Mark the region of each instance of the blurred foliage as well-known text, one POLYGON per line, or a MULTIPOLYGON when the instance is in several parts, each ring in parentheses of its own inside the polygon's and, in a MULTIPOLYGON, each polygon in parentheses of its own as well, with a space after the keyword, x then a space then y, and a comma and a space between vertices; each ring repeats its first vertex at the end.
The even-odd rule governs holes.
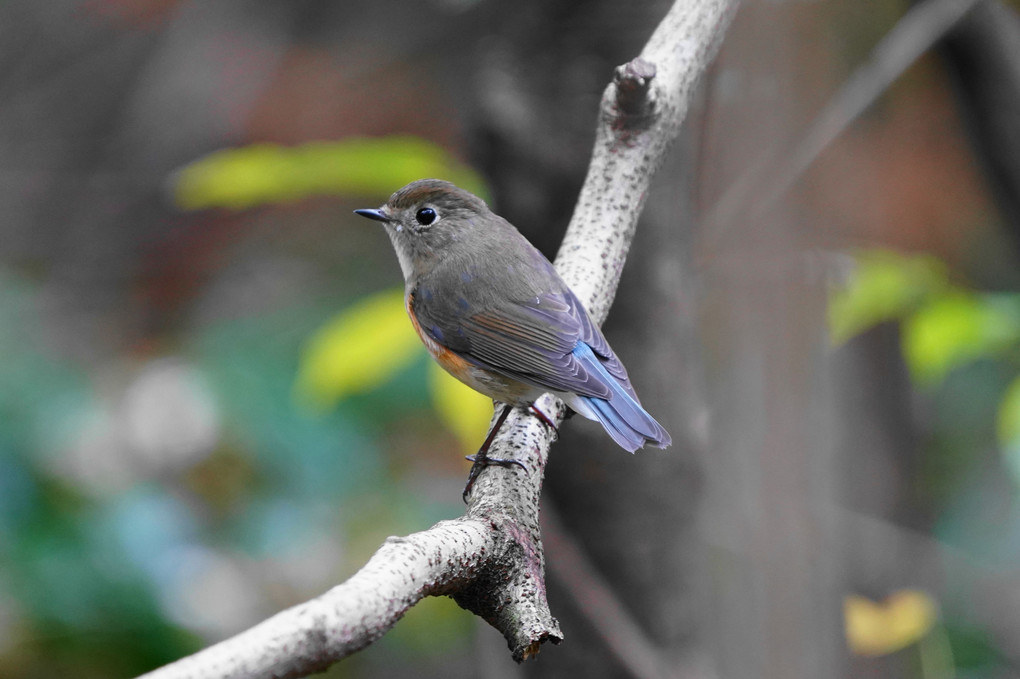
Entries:
MULTIPOLYGON (((131 676, 182 656, 285 605, 316 594, 360 567, 387 533, 417 531, 457 510, 457 493, 429 500, 429 474, 412 473, 405 484, 386 483, 386 431, 403 431, 428 404, 471 453, 484 436, 493 405, 431 364, 407 317, 399 288, 355 300, 337 316, 334 298, 307 297, 298 303, 238 310, 229 306, 188 329, 174 348, 105 367, 59 357, 42 338, 45 299, 37 285, 0 271, 0 526, 0 677, 131 676), (78 658, 91 657, 89 668, 79 667, 78 658)), ((215 153, 175 175, 177 201, 190 209, 248 206, 294 200, 318 193, 386 194, 423 175, 445 177, 484 193, 478 176, 433 144, 409 136, 311 144, 293 149, 262 145, 215 153)), ((419 606, 365 663, 386 665, 385 655, 432 656, 461 646, 474 621, 445 599, 419 606)), ((427 460, 407 459, 425 469, 427 460)))
MULTIPOLYGON (((435 175, 486 195, 479 176, 443 146, 405 135, 410 130, 434 139, 466 139, 491 160, 496 129, 470 124, 471 116, 491 116, 492 103, 453 98, 443 81, 493 68, 508 42, 474 21, 451 20, 450 2, 400 5, 412 18, 394 31, 393 10, 371 4, 103 2, 2 3, 11 38, 6 81, 3 251, 0 255, 0 678, 127 677, 186 654, 339 582, 363 564, 385 535, 411 532, 459 512, 463 462, 450 455, 451 439, 434 415, 472 452, 485 432, 492 404, 451 379, 429 360, 413 335, 396 291, 363 298, 382 284, 359 242, 364 231, 337 236, 351 196, 384 197, 407 181, 435 175), (291 140, 295 145, 258 144, 203 154, 252 139, 291 140), (467 71, 449 68, 477 51, 467 71), (167 187, 182 215, 161 200, 167 187), (478 110, 461 117, 446 115, 454 107, 478 110)), ((1020 561, 1020 390, 1014 358, 1016 323, 1013 296, 979 294, 951 281, 945 267, 932 258, 864 253, 855 286, 833 297, 833 338, 839 343, 879 322, 901 322, 906 353, 930 422, 916 483, 928 496, 938 538, 1010 567, 1020 561), (1008 475, 985 458, 1003 449, 1008 475)), ((852 148, 869 183, 840 176, 838 194, 862 185, 838 211, 859 238, 924 247, 929 240, 968 244, 974 228, 959 228, 960 202, 952 199, 966 169, 934 141, 951 137, 926 122, 938 119, 945 102, 923 98, 885 127, 874 106, 872 138, 852 148)), ((473 676, 464 636, 476 621, 445 598, 419 604, 384 640, 329 671, 331 676, 473 676)), ((961 676, 1000 676, 1005 664, 994 634, 972 627, 943 601, 943 623, 961 676)), ((854 64, 902 11, 900 4, 819 3, 842 14, 831 22, 833 40, 853 45, 843 63, 854 64)), ((549 127, 536 137, 554 165, 569 152, 554 117, 535 117, 494 78, 482 78, 509 120, 549 127)), ((871 621, 876 644, 905 638, 886 602, 871 621)), ((496 167, 521 201, 534 201, 519 175, 543 169, 517 161, 496 167)), ((598 58, 572 64, 577 88, 602 80, 598 58)), ((588 21, 552 27, 582 53, 588 21)), ((917 606, 903 627, 919 632, 924 618, 917 606)), ((830 49, 807 66, 832 63, 830 49)), ((818 21, 798 25, 817 35, 818 21)))
POLYGON ((428 367, 429 378, 428 383, 433 406, 442 421, 458 439, 464 452, 471 454, 476 453, 488 430, 489 422, 493 414, 493 401, 468 387, 448 374, 436 363, 430 361, 428 367))
MULTIPOLYGON (((314 305, 211 323, 195 330, 183 352, 209 384, 222 428, 215 447, 185 464, 157 458, 145 461, 126 448, 116 433, 120 407, 103 416, 102 398, 88 369, 73 362, 55 360, 36 339, 39 290, 10 276, 0 290, 0 381, 0 531, 0 637, 15 645, 0 655, 0 677, 97 676, 132 676, 204 646, 204 635, 251 622, 283 602, 230 604, 231 596, 260 591, 259 580, 240 576, 257 561, 280 571, 259 576, 284 582, 313 583, 332 584, 364 562, 385 532, 418 530, 450 514, 451 507, 428 502, 404 488, 378 482, 383 459, 376 434, 426 404, 430 386, 424 370, 406 370, 408 381, 395 383, 382 408, 334 399, 329 410, 310 417, 291 398, 305 339, 321 324, 322 309, 314 305), (331 526, 346 539, 350 554, 320 551, 331 526), (379 496, 386 518, 367 523, 366 488, 379 496), (105 658, 81 670, 76 659, 82 654, 105 658), (88 445, 94 430, 115 427, 88 445)), ((422 648, 424 629, 446 631, 433 650, 441 652, 471 624, 471 617, 446 602, 422 608, 389 644, 389 649, 422 648)), ((425 359, 396 294, 388 291, 378 298, 392 301, 421 365, 425 359)), ((484 433, 492 403, 480 397, 487 410, 473 425, 484 433)), ((356 306, 363 317, 375 300, 356 306)), ((382 347, 371 332, 360 339, 382 347)), ((361 386, 378 391, 381 385, 371 380, 361 386)), ((157 409, 170 406, 164 398, 155 400, 157 409)), ((356 366, 381 357, 365 356, 356 366)))
POLYGON ((902 343, 904 355, 913 377, 921 385, 934 386, 942 382, 952 370, 978 359, 1015 354, 1020 346, 1020 294, 1000 294, 978 293, 950 281, 947 266, 929 255, 906 256, 887 251, 863 251, 856 256, 856 267, 849 284, 833 293, 829 308, 830 329, 833 342, 839 344, 881 322, 902 321, 902 343))
MULTIPOLYGON (((908 255, 881 250, 857 252, 853 272, 846 285, 831 293, 829 311, 832 341, 839 345, 881 323, 898 323, 903 360, 916 387, 928 425, 922 443, 924 450, 912 481, 919 496, 936 514, 934 532, 938 539, 988 563, 1009 567, 1020 557, 1020 440, 1020 293, 978 292, 953 279, 946 264, 927 254, 908 255)), ((847 599, 847 642, 856 654, 877 655, 895 651, 933 625, 934 605, 924 593, 894 593, 883 605, 863 599, 847 599)), ((985 632, 949 618, 942 629, 948 654, 958 671, 973 671, 977 677, 1002 664, 1002 656, 985 632)))
MULTIPOLYGON (((344 397, 379 387, 427 353, 413 330, 404 308, 402 289, 398 288, 364 298, 339 314, 315 333, 302 352, 295 388, 297 401, 317 413, 334 406, 344 397)), ((465 451, 474 452, 484 438, 492 411, 492 401, 464 385, 431 361, 428 365, 428 383, 433 405, 442 422, 456 435, 465 451)))
POLYGON ((847 285, 832 293, 829 310, 832 341, 841 343, 881 322, 900 322, 902 353, 914 382, 930 394, 939 416, 934 418, 931 454, 926 459, 929 466, 943 464, 939 480, 929 479, 928 487, 933 490, 946 485, 958 490, 967 469, 973 466, 973 454, 961 454, 992 443, 999 446, 1020 485, 1020 368, 1015 362, 1020 355, 1020 293, 980 293, 951 280, 946 266, 929 255, 902 255, 887 251, 867 251, 856 254, 856 267, 847 285))
POLYGON ((915 309, 927 299, 943 290, 948 284, 946 266, 936 258, 926 255, 908 257, 884 250, 860 251, 855 258, 855 268, 849 284, 835 291, 831 298, 829 308, 830 333, 834 343, 840 344, 878 323, 899 319, 915 309))
POLYGON ((963 364, 983 357, 1004 354, 1015 349, 1020 341, 1020 295, 1006 295, 978 294, 957 288, 948 288, 927 301, 905 319, 903 340, 905 355, 913 374, 920 383, 929 384, 941 381, 953 369, 963 364))
POLYGON ((945 623, 945 632, 949 643, 952 659, 959 676, 971 677, 992 676, 1001 676, 999 669, 1010 664, 997 648, 987 631, 963 624, 945 623))
POLYGON ((1020 377, 1015 377, 1006 389, 1005 393, 1000 402, 997 415, 997 430, 998 440, 1005 453, 1007 462, 1015 477, 1020 480, 1020 377))
POLYGON ((463 646, 475 623, 474 619, 466 614, 450 597, 426 597, 408 611, 399 625, 395 626, 388 644, 390 650, 412 658, 416 655, 429 655, 438 656, 449 653, 452 647, 463 646))
POLYGON ((146 526, 160 531, 139 533, 123 520, 141 519, 139 500, 153 492, 145 487, 103 501, 87 494, 62 472, 54 452, 74 444, 87 420, 84 416, 94 397, 85 367, 53 357, 39 341, 42 330, 38 322, 39 289, 28 282, 0 272, 0 423, 0 581, 0 636, 11 647, 0 656, 0 677, 78 676, 87 678, 135 674, 194 649, 198 638, 178 628, 163 615, 156 599, 156 586, 133 557, 144 552, 135 538, 158 542, 174 540, 180 533, 163 526, 146 526), (93 659, 83 668, 77 659, 84 653, 93 659))
POLYGON ((855 654, 867 656, 881 656, 900 650, 921 640, 932 628, 937 620, 937 607, 929 595, 923 592, 914 590, 903 590, 892 593, 884 602, 875 602, 865 597, 854 595, 847 596, 844 601, 845 623, 848 647, 855 654))
POLYGON ((243 209, 265 204, 295 201, 315 195, 385 195, 414 180, 429 177, 446 179, 485 198, 485 184, 474 171, 453 159, 444 148, 419 138, 404 135, 378 138, 355 138, 332 142, 314 142, 295 147, 261 144, 215 152, 182 168, 173 179, 174 200, 182 209, 192 210, 216 207, 243 209))
POLYGON ((304 348, 295 386, 295 394, 300 403, 318 411, 335 406, 338 401, 352 393, 358 393, 379 385, 420 357, 423 348, 410 323, 404 308, 404 292, 402 288, 395 288, 362 299, 335 317, 315 333, 304 348))
MULTIPOLYGON (((370 139, 360 138, 308 144, 295 148, 261 144, 216 152, 183 168, 174 179, 176 202, 185 209, 220 207, 239 209, 262 204, 297 200, 318 194, 352 194, 385 195, 409 182, 424 177, 445 178, 484 197, 488 191, 475 171, 455 161, 443 148, 420 138, 403 136, 370 139)), ((362 299, 319 329, 302 352, 294 393, 300 404, 315 413, 335 406, 343 398, 380 386, 425 353, 407 318, 400 288, 362 299)), ((437 367, 430 367, 429 385, 436 411, 467 452, 474 452, 485 433, 492 410, 491 401, 469 389, 437 367)))

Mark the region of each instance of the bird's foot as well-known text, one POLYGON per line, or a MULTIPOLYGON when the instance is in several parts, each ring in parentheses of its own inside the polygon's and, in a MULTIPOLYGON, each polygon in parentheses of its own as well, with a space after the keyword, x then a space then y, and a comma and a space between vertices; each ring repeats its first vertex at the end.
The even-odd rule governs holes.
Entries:
POLYGON ((480 450, 478 454, 466 456, 465 459, 474 463, 469 472, 468 479, 462 494, 463 501, 466 503, 475 482, 484 468, 491 466, 499 466, 505 468, 516 466, 527 472, 527 468, 523 463, 518 460, 513 459, 491 458, 480 450))
POLYGON ((512 409, 512 405, 506 404, 479 450, 475 455, 466 456, 466 459, 473 462, 465 487, 462 493, 462 499, 466 503, 475 482, 483 469, 489 466, 495 465, 507 468, 514 465, 520 466, 526 472, 527 468, 517 460, 488 457, 488 451, 492 443, 512 409))

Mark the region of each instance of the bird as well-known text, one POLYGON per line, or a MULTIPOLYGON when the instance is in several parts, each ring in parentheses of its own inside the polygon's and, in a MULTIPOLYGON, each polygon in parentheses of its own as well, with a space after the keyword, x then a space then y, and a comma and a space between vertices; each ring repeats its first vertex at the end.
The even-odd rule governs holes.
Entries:
POLYGON ((555 431, 552 421, 533 404, 543 394, 550 391, 583 417, 599 422, 617 445, 632 453, 647 444, 661 448, 671 445, 671 435, 642 407, 625 368, 577 296, 557 273, 551 262, 508 221, 493 212, 481 198, 449 182, 437 179, 419 179, 395 191, 383 206, 353 212, 382 224, 394 247, 405 282, 405 307, 416 333, 437 363, 462 383, 506 406, 476 456, 467 458, 475 462, 465 495, 483 465, 521 463, 487 458, 488 448, 512 407, 527 407, 555 431))

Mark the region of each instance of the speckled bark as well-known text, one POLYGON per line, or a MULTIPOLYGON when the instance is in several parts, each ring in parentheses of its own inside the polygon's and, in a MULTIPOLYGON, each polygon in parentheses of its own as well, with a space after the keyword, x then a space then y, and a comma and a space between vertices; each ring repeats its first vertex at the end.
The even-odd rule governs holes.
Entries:
MULTIPOLYGON (((521 661, 537 653, 541 643, 548 641, 559 642, 562 638, 558 623, 549 611, 544 582, 544 557, 539 526, 539 500, 543 471, 554 435, 545 424, 523 410, 515 409, 508 417, 489 451, 494 457, 520 460, 529 472, 513 467, 492 466, 484 470, 472 490, 466 518, 486 522, 500 539, 503 558, 491 559, 478 579, 450 595, 463 607, 477 614, 503 633, 515 660, 521 661)), ((557 399, 545 394, 535 405, 557 422, 562 420, 565 408, 557 399)))
POLYGON ((558 271, 586 306, 596 321, 601 322, 609 312, 652 176, 661 163, 686 114, 697 79, 710 60, 737 3, 733 0, 710 0, 702 2, 688 2, 676 1, 637 59, 617 69, 616 76, 603 95, 600 118, 591 164, 566 234, 555 262, 558 271), (635 99, 645 91, 647 102, 635 99))
MULTIPOLYGON (((539 501, 545 465, 555 433, 526 410, 512 411, 490 449, 491 457, 519 460, 525 468, 492 466, 484 470, 473 487, 466 515, 404 538, 389 538, 364 568, 346 582, 315 599, 285 611, 228 640, 144 676, 150 679, 257 677, 296 677, 319 671, 378 639, 416 602, 427 595, 448 595, 502 632, 516 661, 533 656, 544 641, 560 642, 562 634, 546 603, 544 556, 539 526, 539 501)), ((687 111, 693 87, 715 50, 736 4, 735 0, 678 0, 655 32, 640 57, 620 67, 603 96, 599 126, 591 163, 574 215, 556 261, 557 268, 599 323, 609 311, 650 180, 687 111)), ((558 399, 546 394, 535 405, 555 423, 561 422, 567 409, 558 399)))

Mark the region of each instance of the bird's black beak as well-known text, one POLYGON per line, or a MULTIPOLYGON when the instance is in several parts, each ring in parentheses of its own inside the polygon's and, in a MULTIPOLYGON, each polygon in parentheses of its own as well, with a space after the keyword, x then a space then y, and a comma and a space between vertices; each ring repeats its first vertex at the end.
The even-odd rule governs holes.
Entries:
POLYGON ((353 211, 359 215, 376 221, 385 222, 391 222, 392 218, 387 215, 382 209, 357 209, 353 211))

